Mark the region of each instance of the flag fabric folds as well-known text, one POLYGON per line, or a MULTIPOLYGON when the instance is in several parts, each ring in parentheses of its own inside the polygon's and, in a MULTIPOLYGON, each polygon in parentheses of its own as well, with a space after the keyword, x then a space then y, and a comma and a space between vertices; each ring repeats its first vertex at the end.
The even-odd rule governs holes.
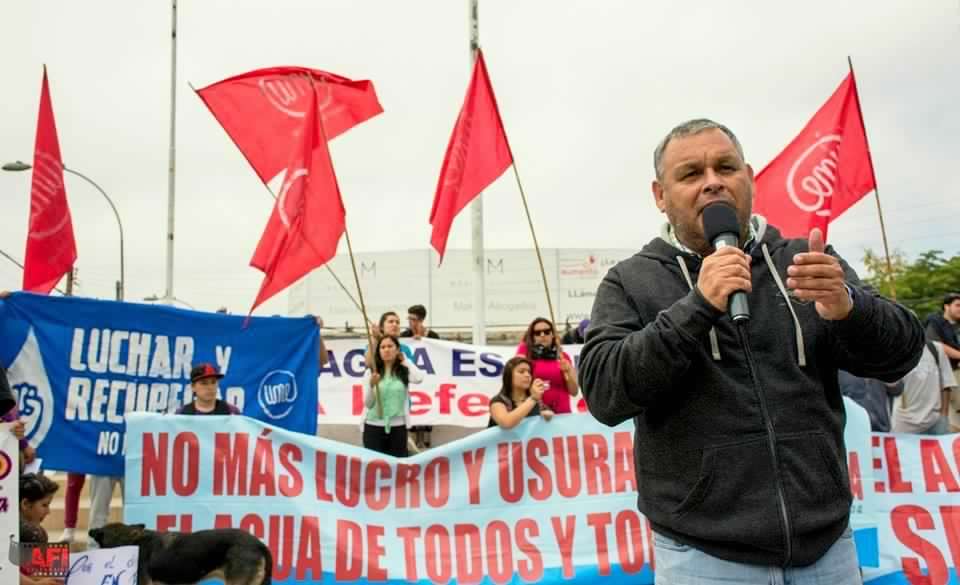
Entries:
POLYGON ((326 95, 318 81, 316 90, 309 94, 296 147, 288 160, 284 180, 270 217, 251 261, 252 266, 264 272, 264 279, 251 310, 316 268, 326 263, 335 256, 338 243, 345 230, 345 212, 329 152, 326 135, 316 105, 319 96, 326 95))
POLYGON ((457 214, 484 189, 500 176, 514 162, 482 53, 478 50, 470 84, 446 151, 430 216, 432 228, 431 244, 442 260, 452 223, 457 214))
POLYGON ((23 290, 46 294, 50 292, 64 275, 71 271, 77 257, 77 253, 70 211, 67 200, 63 176, 64 171, 50 95, 46 68, 44 68, 33 164, 30 211, 23 276, 23 290))
POLYGON ((195 91, 247 159, 263 182, 267 183, 287 166, 298 134, 303 126, 309 103, 316 103, 329 141, 358 124, 375 116, 383 111, 372 83, 366 80, 356 81, 331 73, 315 69, 285 66, 261 69, 240 74, 195 91))
POLYGON ((796 138, 755 177, 754 211, 765 216, 770 223, 778 227, 785 237, 806 237, 814 227, 819 227, 826 238, 828 224, 876 187, 876 181, 865 132, 854 75, 852 70, 833 94, 807 124, 796 138))

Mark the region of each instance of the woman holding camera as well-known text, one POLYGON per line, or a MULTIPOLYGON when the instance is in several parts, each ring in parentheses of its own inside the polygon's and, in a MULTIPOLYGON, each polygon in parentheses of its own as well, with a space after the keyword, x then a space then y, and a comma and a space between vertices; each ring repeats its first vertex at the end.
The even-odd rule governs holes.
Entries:
POLYGON ((554 413, 545 406, 541 406, 545 383, 539 379, 533 379, 530 360, 522 356, 516 356, 507 361, 504 365, 502 386, 499 392, 489 400, 490 418, 488 427, 498 426, 504 429, 510 429, 521 423, 524 418, 540 416, 548 421, 552 418, 554 413))
POLYGON ((576 397, 579 390, 575 368, 569 355, 562 351, 552 323, 547 318, 537 317, 528 327, 516 353, 531 360, 533 377, 544 381, 546 386, 543 397, 544 407, 559 415, 572 412, 570 397, 576 397))

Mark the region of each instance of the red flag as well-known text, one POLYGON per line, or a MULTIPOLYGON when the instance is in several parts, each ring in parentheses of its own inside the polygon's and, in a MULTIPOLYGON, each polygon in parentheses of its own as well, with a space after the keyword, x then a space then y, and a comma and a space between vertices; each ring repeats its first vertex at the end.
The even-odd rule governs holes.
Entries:
POLYGON ((218 82, 198 90, 197 93, 243 154, 264 183, 268 182, 290 163, 291 145, 303 126, 308 103, 313 99, 312 79, 319 94, 316 98, 328 140, 332 139, 360 123, 382 112, 373 84, 369 80, 355 81, 324 71, 300 67, 276 67, 252 71, 218 82))
POLYGON ((828 224, 877 186, 859 104, 855 80, 852 71, 793 141, 756 176, 755 212, 763 215, 787 237, 806 237, 814 227, 819 227, 826 238, 828 224))
POLYGON ((46 71, 44 67, 33 167, 31 191, 31 204, 23 276, 23 290, 47 294, 52 290, 60 279, 72 269, 77 255, 70 211, 67 201, 63 177, 63 167, 49 90, 46 71))
POLYGON ((484 189, 501 175, 513 162, 512 154, 507 140, 495 97, 487 72, 482 53, 478 50, 470 84, 445 154, 429 222, 432 226, 431 244, 438 252, 442 261, 453 218, 484 189))
POLYGON ((251 265, 266 274, 251 311, 263 302, 299 279, 311 270, 324 264, 335 256, 339 240, 345 229, 345 213, 323 129, 318 119, 316 106, 317 94, 324 95, 319 83, 316 91, 309 94, 301 124, 300 139, 287 165, 284 181, 270 218, 251 261, 251 265))

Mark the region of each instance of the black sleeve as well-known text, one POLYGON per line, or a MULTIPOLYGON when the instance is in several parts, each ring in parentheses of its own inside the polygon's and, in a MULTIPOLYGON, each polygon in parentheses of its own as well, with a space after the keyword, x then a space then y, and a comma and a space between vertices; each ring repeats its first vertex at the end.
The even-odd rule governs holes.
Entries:
POLYGON ((428 338, 435 339, 440 339, 440 336, 435 331, 431 329, 432 330, 428 330, 427 335, 428 338))
POLYGON ((838 258, 844 270, 847 285, 851 288, 854 307, 846 319, 827 322, 833 341, 838 366, 858 376, 878 379, 887 382, 894 382, 902 378, 916 366, 922 354, 925 338, 924 330, 918 319, 906 307, 880 296, 872 287, 862 284, 856 272, 828 246, 827 252, 838 258))
POLYGON ((9 383, 5 369, 0 366, 0 416, 6 415, 16 404, 16 401, 9 383))
POLYGON ((643 322, 617 271, 613 268, 599 285, 592 310, 591 323, 586 342, 581 352, 578 376, 590 412, 599 421, 611 426, 633 417, 664 395, 678 390, 675 382, 682 378, 691 364, 691 356, 701 350, 701 339, 723 313, 715 308, 695 289, 658 314, 652 322, 643 322))
POLYGON ((942 335, 935 322, 932 319, 927 321, 925 332, 926 338, 931 341, 937 341, 943 343, 948 343, 947 340, 944 340, 942 335))

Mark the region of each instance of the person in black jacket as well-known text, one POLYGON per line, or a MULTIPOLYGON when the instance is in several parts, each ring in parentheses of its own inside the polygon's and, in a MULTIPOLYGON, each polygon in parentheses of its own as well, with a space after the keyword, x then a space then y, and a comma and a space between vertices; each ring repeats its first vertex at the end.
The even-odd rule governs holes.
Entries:
POLYGON ((856 552, 848 523, 851 500, 843 435, 845 415, 837 380, 838 368, 893 383, 915 367, 924 345, 922 325, 908 310, 864 288, 853 270, 812 229, 809 240, 786 240, 760 216, 752 215, 753 173, 733 132, 710 120, 692 120, 673 129, 654 152, 656 179, 651 186, 658 209, 667 214, 668 224, 641 252, 613 267, 599 284, 580 364, 580 382, 591 414, 610 426, 632 418, 635 426, 635 461, 639 508, 654 527, 657 583, 813 583, 860 584, 856 552), (704 206, 718 202, 733 206, 739 219, 741 248, 730 246, 715 250, 705 237, 701 216, 704 206), (747 291, 752 317, 745 326, 745 346, 726 311, 729 295, 738 290, 747 291))
POLYGON ((6 415, 16 404, 16 400, 11 388, 4 368, 0 365, 0 417, 6 415))
MULTIPOLYGON (((6 369, 0 366, 0 417, 5 416, 16 404, 16 399, 10 386, 7 376, 6 369)), ((10 292, 4 290, 0 292, 0 299, 9 298, 10 292)))
MULTIPOLYGON (((943 309, 942 314, 934 313, 929 316, 925 322, 927 338, 931 341, 937 341, 941 343, 944 351, 949 359, 956 383, 960 385, 960 293, 953 293, 945 294, 942 304, 943 309)), ((948 409, 949 432, 954 433, 960 433, 960 393, 952 392, 948 409)))

